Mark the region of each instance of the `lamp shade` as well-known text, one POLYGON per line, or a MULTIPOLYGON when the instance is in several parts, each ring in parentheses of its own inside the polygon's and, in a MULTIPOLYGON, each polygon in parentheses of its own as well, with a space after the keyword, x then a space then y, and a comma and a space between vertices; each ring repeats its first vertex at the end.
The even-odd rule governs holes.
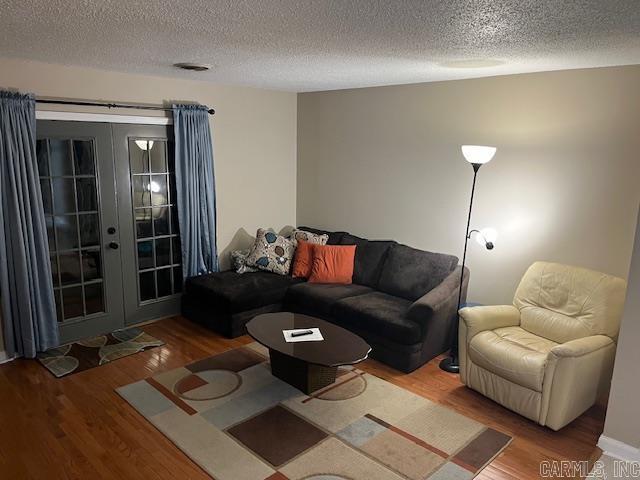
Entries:
POLYGON ((463 145, 461 148, 463 154, 465 158, 469 163, 476 164, 484 164, 489 162, 493 157, 496 151, 496 147, 489 146, 467 145, 463 145))

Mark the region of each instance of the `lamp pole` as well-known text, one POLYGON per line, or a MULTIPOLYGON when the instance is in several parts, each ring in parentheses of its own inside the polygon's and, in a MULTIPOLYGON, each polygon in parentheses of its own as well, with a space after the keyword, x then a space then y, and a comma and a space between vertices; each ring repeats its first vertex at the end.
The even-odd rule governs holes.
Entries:
POLYGON ((454 324, 454 333, 449 357, 442 360, 438 366, 443 370, 452 373, 459 373, 458 348, 459 311, 461 305, 465 265, 468 242, 470 234, 470 226, 475 188, 478 170, 483 165, 479 163, 471 163, 474 171, 469 207, 466 229, 464 246, 458 298, 456 312, 456 321, 454 324))

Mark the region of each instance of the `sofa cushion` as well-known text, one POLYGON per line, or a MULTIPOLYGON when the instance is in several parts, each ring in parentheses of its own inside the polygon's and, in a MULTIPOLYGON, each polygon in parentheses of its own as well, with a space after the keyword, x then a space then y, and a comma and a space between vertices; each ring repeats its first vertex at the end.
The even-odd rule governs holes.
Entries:
POLYGON ((326 243, 328 245, 336 245, 340 244, 340 240, 342 236, 347 234, 347 232, 343 232, 339 231, 337 232, 333 232, 312 228, 313 227, 300 226, 297 230, 302 230, 310 232, 319 235, 328 234, 328 239, 326 243))
POLYGON ((349 297, 368 293, 374 291, 370 288, 362 285, 352 284, 321 284, 301 283, 292 286, 288 289, 285 298, 285 306, 292 304, 304 306, 305 311, 316 311, 321 314, 330 314, 333 305, 339 300, 349 297))
POLYGON ((454 256, 415 249, 402 244, 395 244, 390 248, 383 266, 378 285, 378 289, 386 293, 414 301, 430 291, 436 286, 440 284, 457 265, 458 258, 454 256))
MULTIPOLYGON (((542 391, 543 380, 548 354, 532 348, 531 339, 526 339, 521 336, 514 336, 513 332, 509 335, 502 335, 490 330, 478 333, 469 341, 468 354, 471 361, 478 366, 505 379, 522 386, 538 392, 542 391)), ((545 342, 535 343, 538 348, 545 342)))
POLYGON ((254 272, 239 274, 233 271, 226 271, 188 278, 185 285, 185 292, 197 299, 205 302, 214 310, 226 313, 234 313, 261 307, 267 305, 281 302, 284 298, 286 291, 289 286, 302 281, 288 276, 279 275, 267 272, 254 272))
POLYGON ((386 257, 391 246, 397 243, 393 241, 388 241, 368 240, 349 234, 344 234, 340 240, 340 244, 345 245, 357 245, 355 258, 353 279, 354 283, 366 285, 376 289, 379 279, 386 257))
POLYGON ((376 291, 336 301, 331 313, 337 324, 348 327, 352 326, 357 329, 371 332, 393 341, 410 346, 421 341, 421 328, 417 323, 407 318, 406 314, 411 303, 407 300, 376 291))

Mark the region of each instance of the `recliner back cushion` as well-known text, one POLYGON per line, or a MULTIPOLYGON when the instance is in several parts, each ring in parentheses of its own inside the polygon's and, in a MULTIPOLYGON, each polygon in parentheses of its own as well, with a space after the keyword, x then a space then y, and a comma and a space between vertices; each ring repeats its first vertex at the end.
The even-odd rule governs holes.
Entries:
POLYGON ((356 249, 353 278, 354 283, 371 287, 377 288, 380 275, 388 252, 392 245, 397 243, 393 241, 386 241, 368 240, 348 234, 344 234, 340 240, 340 244, 345 245, 356 245, 356 249))
POLYGON ((530 332, 558 343, 562 343, 587 336, 596 335, 606 335, 615 339, 617 335, 624 302, 626 282, 622 279, 594 271, 555 263, 535 262, 526 272, 519 285, 514 298, 514 305, 521 311, 521 327, 530 332))
POLYGON ((395 244, 390 248, 383 266, 378 285, 378 289, 386 293, 414 301, 430 291, 444 280, 457 266, 458 258, 454 256, 420 250, 400 244, 395 244))

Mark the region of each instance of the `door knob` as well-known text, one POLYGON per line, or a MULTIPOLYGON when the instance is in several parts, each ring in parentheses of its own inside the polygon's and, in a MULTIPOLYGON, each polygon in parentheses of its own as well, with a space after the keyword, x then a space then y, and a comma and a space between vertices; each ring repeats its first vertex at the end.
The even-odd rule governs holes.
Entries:
POLYGON ((110 248, 115 250, 119 248, 119 244, 116 242, 110 242, 109 245, 110 248))
POLYGON ((116 228, 114 227, 110 227, 107 229, 107 233, 110 234, 115 234, 116 232, 116 228))

